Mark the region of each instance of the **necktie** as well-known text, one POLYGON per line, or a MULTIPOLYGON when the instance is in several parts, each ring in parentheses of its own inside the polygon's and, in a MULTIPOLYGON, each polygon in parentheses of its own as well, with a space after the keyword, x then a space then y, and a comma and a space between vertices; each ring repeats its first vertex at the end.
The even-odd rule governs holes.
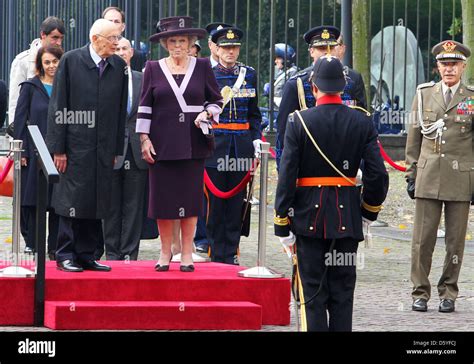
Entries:
POLYGON ((103 58, 99 63, 99 77, 101 78, 106 66, 106 62, 103 58))
POLYGON ((131 99, 130 97, 126 98, 128 99, 127 106, 127 114, 130 114, 131 108, 131 99))
POLYGON ((450 88, 448 88, 448 90, 446 92, 445 97, 445 101, 446 107, 448 107, 452 99, 452 92, 450 88))

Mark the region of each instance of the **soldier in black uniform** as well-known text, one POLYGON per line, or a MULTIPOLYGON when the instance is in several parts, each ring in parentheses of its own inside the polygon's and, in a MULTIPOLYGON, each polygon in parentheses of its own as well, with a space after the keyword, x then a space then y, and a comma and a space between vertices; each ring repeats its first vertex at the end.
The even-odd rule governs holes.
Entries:
POLYGON ((286 247, 296 243, 296 248, 303 331, 352 331, 353 296, 356 279, 355 261, 359 242, 364 239, 363 231, 377 216, 388 190, 388 177, 377 144, 377 133, 370 118, 363 113, 343 105, 340 95, 346 83, 342 65, 337 58, 328 55, 318 59, 313 69, 312 90, 318 105, 302 112, 297 111, 289 117, 285 139, 285 147, 282 157, 275 203, 275 233, 286 247), (362 158, 365 164, 362 195, 356 185, 355 178, 362 158))
MULTIPOLYGON (((277 164, 278 166, 284 145, 284 138, 287 119, 290 113, 315 106, 315 100, 311 90, 311 73, 313 64, 288 80, 284 88, 281 102, 277 119, 277 139, 276 144, 277 164), (298 79, 300 79, 302 84, 301 90, 298 89, 298 79)), ((337 27, 323 25, 311 29, 304 34, 304 39, 308 43, 310 55, 315 63, 322 56, 328 53, 336 57, 338 51, 335 47, 339 45, 340 32, 337 27)), ((355 105, 366 109, 365 88, 361 77, 357 77, 348 70, 346 79, 347 79, 342 98, 347 105, 355 105)))
MULTIPOLYGON (((240 64, 237 61, 240 49, 243 33, 240 29, 233 27, 217 30, 212 37, 212 42, 217 44, 219 59, 219 64, 213 68, 214 73, 224 99, 223 111, 219 116, 219 124, 214 126, 215 144, 216 148, 213 156, 206 160, 206 170, 213 183, 220 191, 227 192, 236 187, 247 174, 254 162, 254 154, 259 151, 261 142, 261 114, 258 107, 257 88, 258 83, 256 71, 252 67, 240 64)), ((239 246, 242 223, 241 214, 243 201, 245 197, 245 189, 233 197, 226 199, 218 198, 209 190, 209 204, 207 228, 207 236, 211 246, 210 253, 212 261, 230 264, 238 264, 239 246)))

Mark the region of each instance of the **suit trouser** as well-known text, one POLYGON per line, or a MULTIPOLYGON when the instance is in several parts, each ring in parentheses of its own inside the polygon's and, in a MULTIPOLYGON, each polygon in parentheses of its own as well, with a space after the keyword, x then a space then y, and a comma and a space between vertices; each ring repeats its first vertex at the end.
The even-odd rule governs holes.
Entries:
POLYGON ((429 300, 431 293, 431 286, 428 278, 432 263, 432 258, 437 238, 437 232, 441 216, 443 204, 445 211, 445 226, 446 232, 445 236, 446 252, 442 274, 437 285, 439 298, 456 300, 459 290, 457 284, 463 257, 470 204, 470 202, 446 201, 417 198, 415 205, 415 218, 412 242, 411 277, 413 284, 412 296, 414 300, 420 298, 429 300))
POLYGON ((358 243, 355 239, 336 239, 333 250, 329 252, 332 240, 319 239, 298 235, 296 241, 296 246, 298 262, 298 272, 300 281, 299 292, 301 307, 301 319, 303 331, 352 331, 353 298, 356 280, 356 267, 358 243), (327 268, 326 276, 324 273, 327 268))
MULTIPOLYGON (((37 251, 34 241, 36 232, 36 206, 22 206, 21 209, 22 219, 24 214, 26 222, 26 231, 29 231, 24 237, 26 246, 31 248, 37 251)), ((48 236, 47 240, 48 244, 47 251, 48 254, 54 254, 56 248, 58 231, 59 217, 51 208, 48 212, 48 236)))
POLYGON ((148 171, 139 169, 136 165, 129 144, 124 164, 121 169, 113 171, 111 186, 112 193, 110 214, 103 221, 103 229, 104 235, 106 256, 107 260, 122 260, 124 259, 137 260, 139 248, 143 218, 143 208, 145 197, 145 188, 148 171))
POLYGON ((56 254, 56 260, 59 262, 66 260, 88 261, 95 260, 94 253, 98 244, 99 236, 101 229, 101 219, 84 219, 59 216, 58 238, 56 254))
MULTIPOLYGON (((241 234, 241 214, 243 201, 245 197, 245 189, 233 197, 226 199, 217 198, 208 190, 209 200, 209 212, 207 224, 207 235, 211 250, 211 258, 213 262, 220 262, 230 264, 238 264, 238 252, 241 234)), ((236 187, 248 172, 242 171, 218 171, 217 168, 206 168, 207 173, 214 184, 221 191, 226 192, 236 187)))

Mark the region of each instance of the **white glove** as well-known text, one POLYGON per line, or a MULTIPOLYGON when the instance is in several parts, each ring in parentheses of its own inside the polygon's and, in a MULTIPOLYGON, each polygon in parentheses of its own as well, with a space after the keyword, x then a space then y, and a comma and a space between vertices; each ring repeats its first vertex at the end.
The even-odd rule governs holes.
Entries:
POLYGON ((279 237, 280 242, 283 246, 284 248, 288 248, 292 247, 295 243, 296 239, 295 235, 290 231, 289 236, 285 237, 279 237))
POLYGON ((364 236, 365 246, 365 248, 371 248, 373 244, 372 243, 372 235, 370 231, 370 226, 372 223, 372 221, 364 217, 362 217, 362 228, 364 236))
POLYGON ((293 254, 292 250, 292 246, 295 244, 295 240, 296 240, 295 236, 290 230, 289 236, 285 237, 279 237, 280 242, 289 258, 291 259, 291 258, 293 254))
POLYGON ((261 153, 261 144, 263 143, 262 140, 258 139, 254 140, 253 139, 254 152, 256 157, 258 157, 261 153))

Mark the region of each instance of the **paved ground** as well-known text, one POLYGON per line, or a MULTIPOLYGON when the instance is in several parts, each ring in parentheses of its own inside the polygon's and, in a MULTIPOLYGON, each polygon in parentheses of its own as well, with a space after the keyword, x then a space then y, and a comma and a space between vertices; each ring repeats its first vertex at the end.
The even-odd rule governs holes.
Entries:
MULTIPOLYGON (((402 173, 390 169, 391 186, 384 210, 380 215, 380 219, 388 222, 388 227, 373 228, 373 248, 366 248, 361 244, 354 308, 354 331, 474 331, 474 242, 472 238, 474 230, 474 214, 470 219, 465 257, 460 279, 460 295, 456 303, 456 312, 451 314, 442 314, 437 311, 438 301, 436 291, 436 283, 440 276, 444 257, 444 240, 439 238, 434 254, 431 280, 434 286, 432 299, 429 303, 429 311, 425 313, 416 313, 411 311, 411 283, 409 279, 410 263, 410 240, 413 218, 414 202, 407 197, 405 191, 405 184, 402 173)), ((290 276, 290 264, 273 233, 272 217, 273 213, 273 200, 276 182, 276 174, 273 161, 270 168, 268 199, 267 250, 266 248, 267 265, 290 276)), ((257 230, 258 212, 254 205, 252 215, 252 235, 242 240, 241 247, 241 264, 247 266, 256 265, 257 249, 257 230)), ((11 235, 11 199, 0 197, 0 255, 11 249, 11 244, 5 242, 11 235)), ((159 255, 159 240, 141 242, 140 259, 157 259, 159 255)), ((262 331, 296 331, 293 310, 291 326, 285 327, 266 326, 262 331)), ((17 327, 1 327, 0 331, 35 331, 44 329, 17 327)), ((258 183, 255 192, 258 197, 259 189, 258 183)))

